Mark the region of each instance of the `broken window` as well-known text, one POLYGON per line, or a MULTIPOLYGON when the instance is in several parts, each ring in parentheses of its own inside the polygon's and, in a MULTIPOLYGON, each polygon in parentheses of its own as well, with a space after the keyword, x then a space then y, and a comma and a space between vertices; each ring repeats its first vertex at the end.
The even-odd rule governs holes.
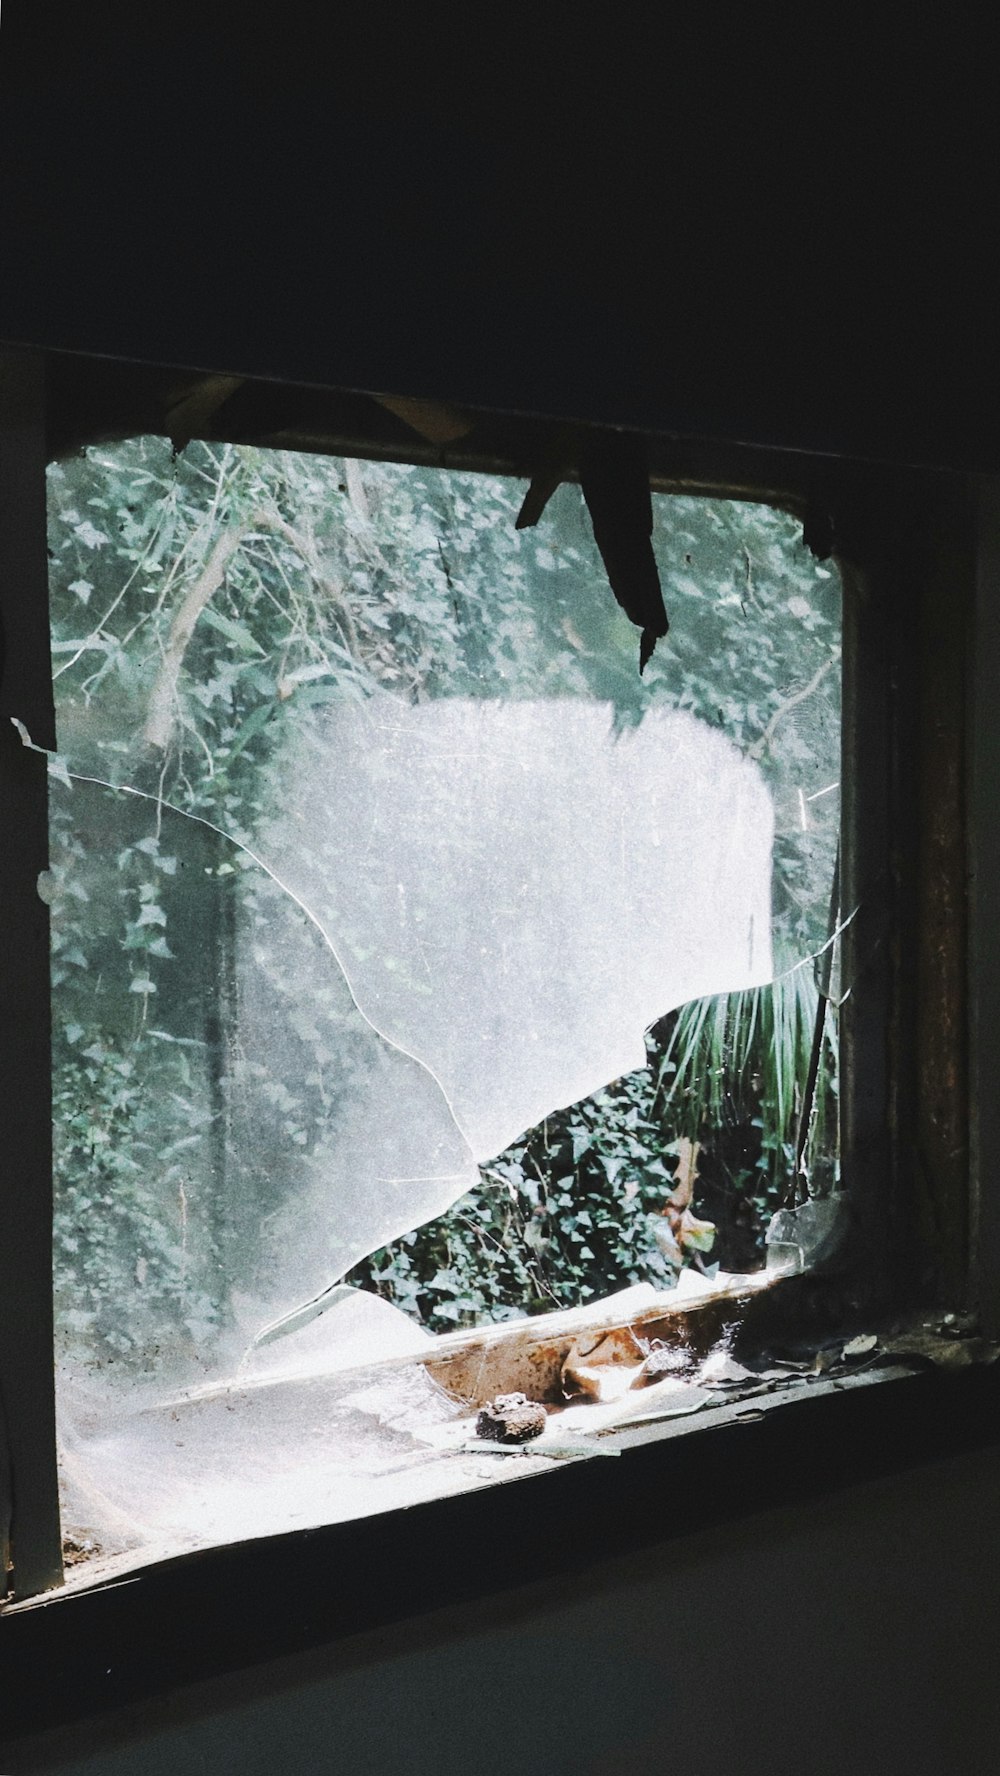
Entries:
POLYGON ((653 544, 672 626, 640 676, 636 632, 613 599, 580 488, 560 485, 533 528, 517 529, 526 483, 495 475, 195 442, 176 455, 162 438, 91 448, 49 470, 51 607, 59 750, 50 760, 56 1207, 55 1252, 59 1424, 66 1527, 90 1550, 169 1550, 355 1515, 490 1479, 470 1424, 485 1399, 508 1388, 550 1405, 545 1446, 557 1455, 628 1387, 631 1416, 697 1409, 660 1332, 680 1300, 706 1308, 718 1364, 743 1299, 827 1236, 839 1199, 836 1037, 840 740, 840 586, 834 566, 815 560, 791 515, 761 504, 655 493, 653 544))

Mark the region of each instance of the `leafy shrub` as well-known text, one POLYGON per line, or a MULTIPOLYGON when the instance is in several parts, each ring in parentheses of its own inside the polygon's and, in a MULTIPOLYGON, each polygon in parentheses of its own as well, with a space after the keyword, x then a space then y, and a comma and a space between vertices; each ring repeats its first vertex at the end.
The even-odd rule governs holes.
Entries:
MULTIPOLYGON (((108 856, 78 794, 61 793, 54 764, 52 847, 57 1302, 64 1340, 116 1362, 160 1345, 202 1349, 226 1322, 233 1276, 244 1258, 231 1209, 240 1179, 227 1177, 227 1130, 233 1087, 233 907, 252 910, 255 892, 232 841, 248 842, 281 791, 279 763, 290 725, 329 698, 367 699, 377 689, 416 700, 442 695, 582 696, 605 700, 619 729, 637 723, 656 693, 720 728, 763 769, 775 803, 774 936, 789 965, 824 942, 835 820, 839 724, 837 581, 803 547, 794 520, 767 507, 681 497, 656 501, 655 542, 673 628, 640 681, 635 633, 611 599, 577 488, 561 487, 536 532, 514 530, 523 487, 505 479, 196 443, 176 457, 165 440, 148 438, 95 448, 50 471, 51 597, 60 740, 74 772, 145 789, 155 800, 124 826, 117 854, 108 856), (167 829, 171 818, 189 823, 183 866, 167 829), (157 1028, 159 993, 176 1008, 172 1036, 157 1028)), ((674 1267, 657 1237, 672 1185, 670 1148, 681 1136, 702 1141, 699 1197, 721 1229, 713 1252, 689 1252, 692 1262, 752 1262, 766 1215, 784 1187, 815 1010, 815 985, 808 967, 758 995, 689 1006, 652 1034, 648 1068, 549 1118, 484 1170, 478 1190, 353 1273, 438 1327, 584 1300, 632 1280, 668 1281, 674 1267)), ((330 1030, 302 1013, 293 1090, 278 1068, 258 1080, 263 1144, 275 1202, 317 1140, 328 1100, 330 1030)), ((835 1035, 829 1024, 814 1147, 836 1098, 835 1035)))
MULTIPOLYGON (((649 1066, 548 1118, 481 1172, 481 1183, 441 1217, 367 1258, 346 1280, 374 1290, 437 1331, 577 1304, 640 1281, 670 1288, 684 1262, 705 1270, 751 1270, 762 1264, 766 1224, 784 1197, 794 1165, 794 1145, 819 996, 810 971, 797 969, 773 985, 748 993, 696 1001, 658 1024, 647 1039, 649 1066), (694 1207, 717 1231, 703 1243, 670 1249, 665 1212, 675 1188, 678 1146, 684 1141, 699 1142, 694 1207)), ((833 1014, 828 1014, 810 1146, 815 1186, 828 1189, 836 1170, 837 1047, 833 1014)))

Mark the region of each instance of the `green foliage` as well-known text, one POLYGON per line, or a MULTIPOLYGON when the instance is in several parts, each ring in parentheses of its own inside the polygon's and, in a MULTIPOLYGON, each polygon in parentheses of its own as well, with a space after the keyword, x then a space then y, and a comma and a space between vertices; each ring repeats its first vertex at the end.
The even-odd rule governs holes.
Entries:
POLYGON ((54 1233, 54 1277, 60 1342, 105 1363, 154 1351, 165 1322, 193 1355, 213 1334, 219 1315, 218 1304, 200 1279, 206 1272, 204 1253, 212 1235, 188 1213, 186 1186, 201 1161, 206 1134, 206 1113, 191 1097, 192 1079, 181 1055, 161 1067, 159 1087, 169 1089, 184 1111, 182 1132, 165 1142, 161 1101, 152 1098, 132 1053, 93 1040, 83 1047, 83 1031, 69 1027, 55 1072, 53 1109, 58 1132, 59 1184, 54 1233), (121 1302, 123 1290, 133 1298, 132 1312, 123 1317, 121 1302))
MULTIPOLYGON (((793 963, 768 986, 691 1003, 661 1025, 662 1049, 654 1061, 658 1097, 680 1131, 695 1140, 743 1115, 759 1102, 762 1145, 772 1193, 779 1193, 788 1176, 817 1016, 819 992, 811 966, 793 963)), ((824 1022, 820 1077, 810 1134, 813 1149, 822 1157, 831 1139, 835 1149, 836 1131, 830 1122, 837 1085, 836 1010, 828 1004, 824 1022)))
POLYGON ((574 1305, 634 1282, 652 1280, 668 1287, 675 1272, 656 1244, 655 1224, 672 1189, 671 1162, 663 1147, 665 1127, 655 1114, 648 1072, 640 1072, 550 1118, 481 1171, 482 1184, 434 1222, 369 1258, 347 1280, 375 1290, 440 1331, 481 1320, 574 1305))
MULTIPOLYGON (((640 680, 636 634, 610 596, 577 488, 561 487, 535 532, 514 530, 523 487, 504 479, 195 443, 177 457, 163 439, 94 448, 49 474, 53 648, 61 749, 75 773, 142 788, 166 806, 117 797, 111 855, 103 791, 53 786, 52 853, 57 1290, 63 1334, 110 1361, 162 1345, 203 1349, 226 1323, 234 1280, 252 1289, 254 1240, 227 1144, 234 1094, 252 1092, 260 1106, 256 1202, 268 1214, 322 1143, 324 1119, 352 1085, 348 1033, 321 980, 307 1005, 282 1005, 289 1042, 274 1061, 234 1053, 233 909, 253 926, 261 967, 282 1002, 281 957, 269 933, 271 891, 240 853, 281 801, 281 748, 332 700, 364 701, 380 690, 418 702, 439 696, 594 697, 607 701, 618 729, 636 724, 658 698, 712 723, 758 761, 775 799, 774 930, 781 953, 794 962, 823 943, 836 827, 839 714, 838 583, 803 547, 791 518, 765 507, 683 497, 657 500, 655 541, 672 628, 640 680)), ((713 1259, 758 1247, 763 1213, 785 1178, 815 1005, 815 984, 807 967, 770 990, 686 1008, 654 1033, 649 1069, 553 1116, 485 1170, 480 1190, 364 1267, 380 1290, 439 1326, 581 1300, 636 1279, 666 1280, 671 1267, 654 1235, 671 1185, 669 1147, 683 1133, 705 1142, 704 1190, 726 1206, 713 1259)), ((830 1029, 815 1134, 819 1154, 837 1089, 830 1029)), ((344 930, 346 949, 364 950, 365 932, 344 930)))
MULTIPOLYGON (((809 969, 797 968, 766 988, 696 1001, 663 1020, 647 1037, 649 1065, 548 1119, 483 1169, 480 1185, 440 1218, 370 1257, 347 1278, 418 1315, 435 1330, 576 1304, 641 1281, 669 1288, 682 1261, 704 1269, 749 1270, 761 1263, 766 1222, 782 1201, 794 1163, 795 1142, 819 996, 809 969), (696 1193, 698 1212, 717 1226, 717 1238, 664 1251, 665 1208, 675 1186, 675 1154, 681 1137, 702 1144, 696 1193)), ((836 1173, 837 1052, 834 1011, 828 1009, 819 1082, 808 1150, 814 1188, 830 1188, 836 1173)))

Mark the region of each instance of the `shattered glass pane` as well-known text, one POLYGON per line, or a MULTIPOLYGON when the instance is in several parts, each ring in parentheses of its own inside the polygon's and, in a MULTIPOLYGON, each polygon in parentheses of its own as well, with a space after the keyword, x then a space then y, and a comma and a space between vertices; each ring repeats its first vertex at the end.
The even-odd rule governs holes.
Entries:
POLYGON ((359 1010, 321 929, 260 865, 220 834, 155 802, 85 782, 51 783, 52 832, 71 840, 54 872, 53 955, 57 1005, 67 984, 85 976, 91 1023, 58 1029, 55 1072, 60 1208, 56 1221, 57 1298, 74 1300, 59 1324, 64 1352, 103 1372, 109 1363, 178 1383, 234 1365, 264 1324, 321 1291, 376 1243, 412 1226, 415 1201, 429 1216, 441 1211, 476 1179, 470 1151, 428 1066, 385 1039, 359 1010), (84 948, 78 930, 82 909, 91 934, 84 948), (131 916, 117 930, 115 907, 131 916))
MULTIPOLYGON (((514 529, 525 484, 488 476, 192 443, 179 457, 150 437, 94 449, 50 471, 53 651, 60 753, 50 767, 56 1173, 56 1295, 61 1433, 72 1514, 97 1520, 103 1540, 217 1539, 381 1507, 434 1488, 414 1422, 448 1423, 456 1405, 413 1366, 433 1327, 538 1310, 535 1296, 486 1286, 517 1242, 543 1304, 574 1307, 619 1288, 703 1290, 725 1257, 699 1193, 714 1164, 710 1133, 739 1095, 754 1155, 725 1163, 748 1204, 787 1166, 818 994, 824 984, 839 814, 839 583, 804 550, 793 519, 763 506, 656 495, 654 542, 672 627, 640 679, 634 630, 611 597, 578 488, 562 486, 533 530, 514 529), (504 1205, 502 1221, 479 1213, 481 1278, 464 1309, 462 1204, 479 1188, 504 1205), (579 1180, 595 1159, 627 1256, 608 1263, 579 1180), (280 1429, 286 1469, 250 1474, 251 1423, 280 1429), (360 1388, 359 1367, 410 1362, 403 1394, 360 1388), (784 1056, 772 1082, 752 1072, 767 1016, 766 1054, 784 1056), (561 1284, 552 1270, 564 1233, 579 1256, 561 1284), (414 1234, 444 1216, 442 1240, 418 1253, 414 1234), (703 1065, 702 1033, 718 1026, 717 1069, 703 1065), (777 1090, 772 1146, 760 1105, 777 1090), (371 1466, 394 1479, 376 1501, 371 1466)), ((836 1182, 835 1129, 810 1146, 815 1176, 836 1182)), ((836 1097, 831 1011, 820 1098, 836 1097)), ((764 1272, 763 1222, 751 1265, 764 1272)), ((475 1463, 449 1485, 477 1484, 475 1463)))
POLYGON ((771 803, 761 776, 731 745, 680 710, 650 709, 640 725, 615 735, 603 705, 561 698, 507 702, 453 698, 407 706, 384 697, 325 711, 289 744, 281 764, 283 811, 263 834, 264 854, 281 859, 289 887, 343 943, 342 961, 359 1003, 376 1026, 430 1067, 477 1161, 490 1160, 548 1113, 645 1064, 644 1031, 659 1015, 701 994, 764 983, 772 973, 770 931, 771 803), (677 830, 690 834, 690 847, 670 842, 677 830))

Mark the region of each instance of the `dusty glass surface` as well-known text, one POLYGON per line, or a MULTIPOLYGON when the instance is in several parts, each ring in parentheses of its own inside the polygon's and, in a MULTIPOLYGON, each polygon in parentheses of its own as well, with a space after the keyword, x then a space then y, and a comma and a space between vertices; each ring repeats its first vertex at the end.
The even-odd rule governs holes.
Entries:
MULTIPOLYGON (((624 1287, 660 1291, 765 1262, 726 1263, 725 1239, 702 1214, 696 1158, 740 1094, 748 1167, 726 1160, 733 1196, 777 1208, 815 1023, 817 965, 834 923, 839 763, 839 583, 805 551, 793 519, 762 506, 655 495, 655 542, 672 629, 640 679, 636 633, 612 599, 577 488, 562 486, 533 531, 513 528, 525 484, 485 476, 192 443, 179 458, 159 439, 138 439, 56 466, 50 473, 53 650, 60 752, 50 767, 56 1171, 56 1293, 61 1437, 68 1512, 111 1543, 212 1540, 379 1507, 370 1472, 407 1473, 410 1495, 480 1483, 470 1468, 431 1478, 424 1457, 458 1409, 417 1366, 390 1396, 330 1380, 356 1366, 426 1351, 430 1329, 580 1303, 624 1287), (479 1190, 509 1203, 505 1231, 477 1206, 481 1234, 461 1254, 465 1311, 447 1280, 406 1289, 412 1239, 479 1190), (581 1196, 585 1157, 601 1157, 602 1209, 581 1196), (593 1226, 604 1213, 627 1257, 604 1261, 593 1226), (523 1251, 526 1292, 503 1278, 504 1242, 523 1251), (715 1050, 690 1006, 714 995, 715 1050)), ((835 1116, 807 1152, 824 1191, 836 1182, 835 1116)), ((819 1100, 836 1100, 833 1018, 826 1025, 819 1100)))

